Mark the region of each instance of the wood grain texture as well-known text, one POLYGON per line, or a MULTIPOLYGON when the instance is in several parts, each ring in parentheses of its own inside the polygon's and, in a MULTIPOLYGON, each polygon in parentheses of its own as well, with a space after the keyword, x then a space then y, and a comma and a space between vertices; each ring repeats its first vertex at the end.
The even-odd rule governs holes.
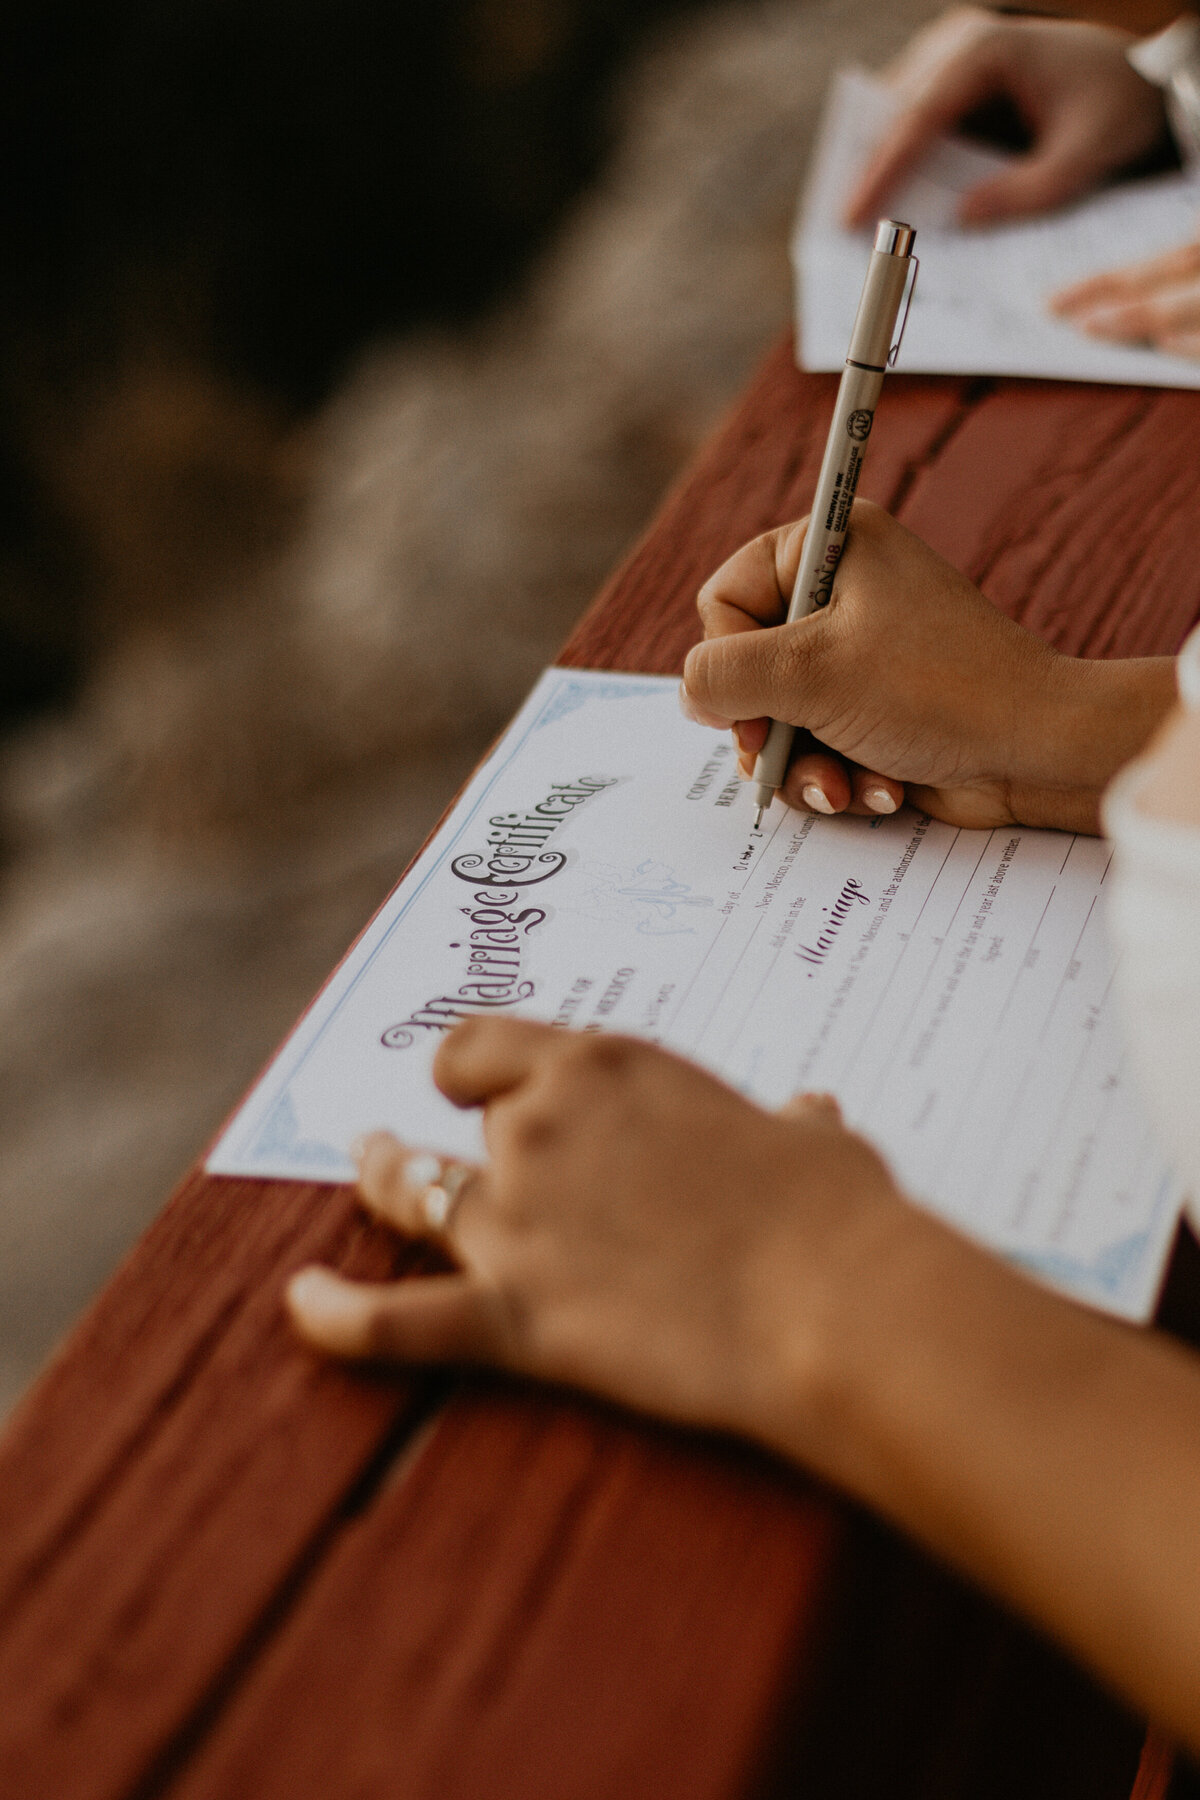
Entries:
MULTIPOLYGON (((782 1472, 727 1447, 675 1436, 566 1399, 489 1386, 373 1380, 341 1373, 303 1352, 283 1325, 278 1295, 288 1272, 315 1257, 367 1276, 423 1265, 363 1220, 345 1190, 309 1185, 190 1176, 12 1421, 0 1453, 0 1782, 3 1800, 150 1800, 159 1795, 376 1800, 394 1796, 684 1796, 692 1800, 805 1792, 805 1770, 830 1769, 822 1791, 990 1800, 987 1771, 1004 1722, 1018 1721, 1017 1767, 1052 1770, 1055 1794, 1128 1795, 1139 1748, 1131 1725, 1035 1641, 972 1595, 967 1633, 962 1591, 884 1533, 851 1638, 829 1628, 828 1595, 863 1567, 862 1532, 846 1509, 782 1472), (938 1742, 900 1764, 846 1751, 882 1741, 881 1719, 913 1717, 919 1690, 938 1742), (1078 1789, 1047 1747, 1098 1744, 1078 1789), (1017 1703, 1023 1683, 1056 1694, 1056 1721, 1017 1703), (833 1750, 810 1715, 815 1693, 839 1734, 833 1750), (868 1712, 857 1712, 852 1671, 871 1667, 868 1712)), ((1171 651, 1200 610, 1200 395, 897 377, 881 405, 865 488, 982 582, 997 603, 1072 650, 1103 655, 1171 651)), ((834 378, 797 374, 782 344, 571 638, 564 663, 673 672, 696 635, 694 596, 703 579, 748 536, 802 512, 816 476, 834 378)))
POLYGON ((641 1431, 614 1417, 502 1391, 453 1403, 415 1466, 342 1541, 315 1584, 298 1627, 279 1643, 180 1792, 188 1800, 282 1800, 312 1792, 332 1799, 385 1792, 420 1800, 512 1795, 528 1800, 607 1800, 615 1794, 682 1800, 744 1792, 760 1762, 782 1675, 795 1667, 797 1618, 810 1613, 828 1565, 831 1511, 802 1487, 750 1459, 714 1454, 666 1433, 641 1431))
MULTIPOLYGON (((816 480, 838 379, 831 375, 804 375, 797 371, 785 342, 766 360, 736 412, 703 450, 683 480, 667 498, 645 537, 599 595, 557 659, 568 667, 608 667, 651 673, 676 673, 699 633, 694 602, 701 584, 739 546, 757 534, 805 512, 816 480)), ((894 506, 960 425, 976 384, 956 380, 908 378, 883 397, 861 492, 881 503, 894 506)))
POLYGON ((116 1278, 11 1425, 0 1466, 0 1794, 109 1795, 131 1792, 310 1558, 379 1447, 414 1408, 412 1386, 371 1386, 297 1354, 280 1312, 281 1281, 303 1260, 329 1256, 380 1276, 396 1265, 396 1248, 364 1223, 348 1195, 303 1185, 210 1181, 192 1176, 116 1278))

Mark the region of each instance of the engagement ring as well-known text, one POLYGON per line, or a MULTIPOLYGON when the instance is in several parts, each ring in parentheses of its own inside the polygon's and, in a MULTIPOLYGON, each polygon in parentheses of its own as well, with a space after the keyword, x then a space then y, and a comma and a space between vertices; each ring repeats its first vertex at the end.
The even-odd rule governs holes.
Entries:
POLYGON ((419 1153, 407 1160, 404 1169, 405 1180, 413 1187, 422 1188, 421 1207, 427 1227, 434 1232, 445 1232, 461 1191, 473 1172, 470 1167, 453 1161, 443 1164, 440 1159, 428 1153, 419 1153))

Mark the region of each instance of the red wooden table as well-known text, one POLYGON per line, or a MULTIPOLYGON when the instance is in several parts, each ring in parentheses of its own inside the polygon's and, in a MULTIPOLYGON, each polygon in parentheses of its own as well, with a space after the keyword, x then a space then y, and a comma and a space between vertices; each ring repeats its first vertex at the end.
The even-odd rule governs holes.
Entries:
MULTIPOLYGON (((725 1800, 807 1794, 961 1800, 1130 1795, 1144 1731, 1037 1637, 850 1506, 748 1451, 670 1432, 552 1393, 458 1377, 388 1380, 346 1373, 304 1352, 280 1313, 281 1284, 301 1262, 324 1258, 357 1275, 385 1276, 422 1262, 362 1217, 345 1188, 207 1177, 192 1172, 12 1421, 0 1453, 0 1795, 5 1800, 551 1800, 725 1800)), ((895 377, 884 400, 864 485, 1018 617, 1080 655, 1173 651, 1200 609, 1200 395, 1067 385, 895 377)), ((798 375, 781 345, 564 649, 567 664, 675 671, 695 634, 693 598, 702 579, 747 536, 803 510, 813 487, 835 378, 798 375)), ((1189 1239, 1179 1245, 1164 1313, 1172 1328, 1197 1336, 1200 1259, 1189 1239)), ((1165 1765, 1153 1743, 1137 1779, 1144 1800, 1165 1789, 1165 1765)))

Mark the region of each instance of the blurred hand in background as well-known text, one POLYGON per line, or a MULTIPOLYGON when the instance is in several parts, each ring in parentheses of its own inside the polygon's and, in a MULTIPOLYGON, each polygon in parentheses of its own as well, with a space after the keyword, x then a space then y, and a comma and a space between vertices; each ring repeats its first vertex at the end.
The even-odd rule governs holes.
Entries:
POLYGON ((1079 22, 1003 17, 975 6, 951 9, 915 37, 885 75, 903 100, 903 109, 858 182, 847 205, 848 223, 861 226, 885 210, 891 192, 938 136, 955 131, 982 107, 1000 101, 1012 107, 1029 137, 1029 145, 1008 170, 969 189, 961 201, 960 222, 978 224, 1050 210, 1082 194, 1113 173, 1145 157, 1166 134, 1162 93, 1133 70, 1125 57, 1133 35, 1116 28, 1079 22))
POLYGON ((1051 298, 1051 309, 1089 335, 1124 342, 1142 342, 1164 352, 1194 359, 1200 358, 1200 239, 1145 262, 1102 274, 1063 290, 1051 298))

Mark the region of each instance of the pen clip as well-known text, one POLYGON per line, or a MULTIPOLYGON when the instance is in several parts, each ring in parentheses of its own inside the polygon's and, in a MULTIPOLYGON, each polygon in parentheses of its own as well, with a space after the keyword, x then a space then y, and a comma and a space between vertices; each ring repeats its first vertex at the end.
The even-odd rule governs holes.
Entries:
POLYGON ((920 261, 916 256, 911 256, 911 265, 902 299, 903 311, 899 334, 887 357, 887 365, 890 369, 895 366, 906 326, 920 261))

